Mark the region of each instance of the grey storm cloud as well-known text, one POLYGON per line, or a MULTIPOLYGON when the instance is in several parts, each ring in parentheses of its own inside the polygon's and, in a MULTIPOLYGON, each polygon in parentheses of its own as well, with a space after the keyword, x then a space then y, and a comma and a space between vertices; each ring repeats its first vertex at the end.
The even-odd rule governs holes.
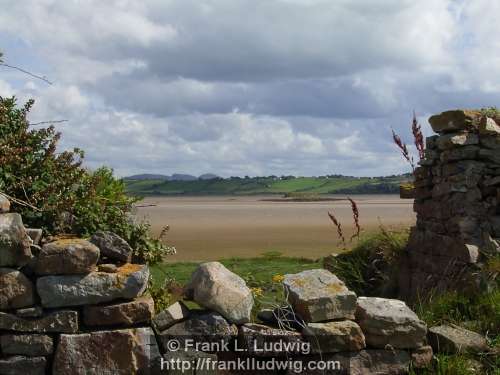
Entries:
POLYGON ((63 147, 81 147, 87 151, 87 165, 94 167, 103 164, 111 165, 121 175, 143 172, 166 173, 180 172, 197 174, 212 172, 224 175, 293 174, 312 175, 339 173, 354 175, 378 175, 404 172, 408 169, 391 143, 390 127, 408 137, 412 110, 416 111, 426 133, 431 134, 426 121, 430 114, 451 108, 492 106, 500 102, 500 27, 497 21, 500 5, 486 0, 421 0, 357 0, 151 0, 139 2, 130 0, 90 1, 35 0, 31 1, 0 0, 3 10, 0 14, 1 48, 9 62, 50 77, 52 86, 12 71, 0 70, 0 95, 16 95, 22 100, 33 96, 37 101, 32 120, 69 119, 59 127, 63 134, 63 147))

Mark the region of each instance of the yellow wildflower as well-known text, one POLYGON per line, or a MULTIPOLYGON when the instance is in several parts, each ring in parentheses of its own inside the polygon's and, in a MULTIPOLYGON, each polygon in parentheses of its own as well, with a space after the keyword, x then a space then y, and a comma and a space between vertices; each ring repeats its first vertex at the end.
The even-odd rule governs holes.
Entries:
POLYGON ((277 274, 272 277, 272 281, 276 283, 280 283, 283 282, 284 278, 284 275, 277 274))

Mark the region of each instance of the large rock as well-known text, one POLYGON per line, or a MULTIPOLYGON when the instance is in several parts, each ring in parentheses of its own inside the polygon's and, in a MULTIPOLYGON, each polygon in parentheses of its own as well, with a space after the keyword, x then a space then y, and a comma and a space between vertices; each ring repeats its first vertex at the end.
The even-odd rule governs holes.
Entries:
POLYGON ((359 325, 352 321, 347 320, 343 321, 338 321, 323 323, 310 323, 301 331, 311 344, 312 350, 315 353, 332 353, 346 351, 357 351, 365 348, 365 338, 359 325))
POLYGON ((76 274, 87 274, 95 269, 99 256, 99 249, 91 243, 82 239, 62 239, 44 245, 37 258, 35 269, 36 274, 41 275, 76 274))
POLYGON ((465 353, 470 352, 475 353, 488 351, 488 344, 485 338, 481 335, 475 332, 456 326, 453 327, 445 325, 430 327, 428 336, 429 342, 435 352, 442 353, 449 353, 453 354, 458 353, 465 353))
POLYGON ((114 260, 126 263, 131 261, 132 254, 133 250, 129 244, 122 238, 116 234, 112 232, 106 231, 98 231, 91 237, 90 241, 97 246, 100 250, 102 256, 107 258, 111 260, 114 260))
POLYGON ((149 296, 144 296, 129 302, 125 302, 108 305, 85 306, 83 310, 83 321, 86 326, 109 326, 113 325, 130 326, 141 323, 149 323, 154 315, 154 300, 149 296))
POLYGON ((239 327, 238 344, 238 349, 243 351, 247 354, 259 357, 275 357, 295 355, 303 355, 310 354, 310 347, 309 343, 305 342, 299 332, 273 328, 264 325, 251 323, 247 323, 239 327))
POLYGON ((285 275, 283 284, 288 294, 288 299, 298 314, 307 322, 318 322, 336 319, 353 319, 356 308, 356 294, 348 289, 343 282, 330 272, 324 269, 307 270, 297 274, 291 274, 285 275))
POLYGON ((480 118, 481 114, 479 111, 469 110, 453 110, 449 111, 445 111, 440 114, 431 116, 429 119, 429 122, 434 132, 438 133, 442 133, 469 129, 473 127, 475 121, 480 118))
POLYGON ((94 332, 74 335, 61 335, 54 359, 53 370, 53 375, 106 374, 120 375, 137 374, 154 374, 159 373, 159 369, 161 357, 153 331, 149 328, 130 329, 94 332))
POLYGON ((459 146, 474 145, 479 144, 479 139, 477 134, 461 133, 453 133, 449 134, 445 134, 438 138, 437 143, 439 149, 444 150, 459 146))
POLYGON ((26 265, 32 257, 32 255, 30 247, 31 241, 27 234, 22 222, 22 219, 20 215, 16 213, 0 214, 0 267, 20 267, 26 265))
POLYGON ((5 334, 0 336, 0 348, 2 353, 9 355, 41 356, 50 355, 53 351, 53 340, 50 336, 41 334, 5 334))
POLYGON ((153 320, 153 324, 156 330, 160 332, 165 330, 169 328, 175 324, 180 322, 188 318, 190 312, 189 310, 182 301, 180 301, 173 304, 167 308, 156 315, 153 320))
POLYGON ((16 309, 33 305, 35 299, 34 288, 30 280, 20 272, 16 270, 5 268, 0 268, 0 310, 12 309, 16 309))
POLYGON ((208 262, 200 265, 195 271, 187 288, 187 294, 202 306, 218 312, 231 322, 238 324, 246 323, 250 321, 250 316, 253 305, 253 298, 252 293, 242 278, 230 271, 219 262, 208 262))
POLYGON ((8 213, 10 210, 10 202, 5 196, 0 193, 0 214, 8 213))
POLYGON ((0 374, 5 375, 18 375, 22 374, 29 375, 46 375, 47 359, 44 357, 34 357, 14 356, 6 358, 0 358, 0 374))
POLYGON ((95 304, 113 301, 119 299, 133 299, 142 295, 146 288, 149 276, 149 270, 147 266, 143 265, 126 264, 118 269, 118 273, 109 273, 95 272, 85 275, 72 275, 50 276, 41 277, 37 281, 37 290, 43 306, 52 308, 57 307, 95 304))
POLYGON ((73 333, 78 331, 78 312, 74 311, 63 310, 50 313, 40 318, 34 319, 27 319, 19 317, 15 315, 0 312, 0 330, 5 330, 21 332, 48 333, 73 333))
POLYGON ((365 334, 366 341, 367 345, 376 348, 384 348, 388 345, 400 349, 408 349, 421 347, 424 343, 427 331, 426 325, 418 317, 403 301, 373 297, 359 297, 357 305, 356 320, 365 334))

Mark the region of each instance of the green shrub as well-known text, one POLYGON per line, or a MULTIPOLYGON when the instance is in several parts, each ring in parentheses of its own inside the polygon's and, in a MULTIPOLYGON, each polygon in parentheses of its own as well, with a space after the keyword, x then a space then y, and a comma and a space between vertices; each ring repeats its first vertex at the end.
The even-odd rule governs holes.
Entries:
POLYGON ((69 233, 84 237, 89 236, 98 230, 107 230, 115 232, 129 242, 134 250, 134 261, 153 264, 161 261, 165 255, 171 253, 173 249, 164 245, 159 238, 151 238, 149 234, 150 225, 146 222, 135 223, 132 216, 134 205, 138 199, 126 196, 124 183, 114 177, 111 169, 105 167, 90 171, 82 167, 84 152, 78 149, 58 152, 57 145, 61 135, 51 126, 44 128, 30 126, 27 116, 35 101, 30 100, 21 109, 17 106, 15 98, 0 98, 0 191, 8 195, 13 202, 12 209, 21 214, 27 226, 43 228, 46 234, 54 235, 64 233, 69 233))

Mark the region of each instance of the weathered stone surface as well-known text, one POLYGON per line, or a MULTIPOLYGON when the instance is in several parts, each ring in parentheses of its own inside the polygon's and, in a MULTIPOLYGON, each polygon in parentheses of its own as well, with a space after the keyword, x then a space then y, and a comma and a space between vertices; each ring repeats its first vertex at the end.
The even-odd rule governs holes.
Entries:
POLYGON ((311 344, 312 351, 316 353, 332 353, 346 351, 357 351, 365 348, 366 347, 364 334, 358 324, 352 321, 346 320, 344 321, 338 321, 323 323, 309 323, 302 332, 304 336, 311 344))
POLYGON ((453 110, 449 111, 445 111, 440 114, 429 117, 429 122, 434 132, 439 133, 449 132, 453 131, 469 129, 473 127, 473 122, 481 116, 481 114, 479 111, 467 110, 453 110))
POLYGON ((43 234, 43 230, 42 229, 34 228, 26 228, 26 231, 31 240, 34 245, 38 245, 39 244, 43 234))
POLYGON ((41 334, 5 334, 0 336, 0 348, 2 353, 9 355, 39 356, 43 356, 50 355, 53 351, 53 340, 50 336, 41 334))
POLYGON ((418 317, 403 301, 373 297, 359 297, 357 303, 356 320, 365 334, 366 341, 367 345, 376 348, 385 348, 386 345, 390 345, 394 348, 403 349, 417 348, 423 345, 427 332, 427 327, 418 317))
POLYGON ((275 357, 295 355, 309 354, 310 348, 309 344, 302 340, 302 336, 299 332, 273 328, 260 324, 248 323, 239 327, 238 344, 238 348, 246 351, 246 354, 262 357, 275 357))
POLYGON ((20 317, 25 318, 37 318, 42 316, 43 314, 43 310, 41 306, 35 306, 33 307, 25 308, 16 310, 15 314, 20 317))
POLYGON ((218 359, 217 354, 213 354, 192 350, 182 351, 168 352, 163 355, 163 373, 170 375, 214 375, 223 374, 231 375, 235 373, 227 372, 219 372, 214 368, 212 369, 210 365, 206 366, 203 370, 201 368, 197 369, 195 365, 190 368, 179 369, 178 363, 208 363, 212 364, 217 363, 218 359))
POLYGON ((325 269, 307 270, 297 274, 291 274, 285 275, 283 284, 288 293, 288 298, 297 313, 307 322, 318 322, 335 319, 340 319, 344 318, 348 319, 353 318, 356 308, 356 295, 345 286, 345 284, 334 275, 325 269))
POLYGON ((443 135, 437 139, 437 145, 439 149, 444 150, 459 146, 474 145, 479 144, 479 138, 477 134, 469 133, 452 133, 443 135))
POLYGON ((445 163, 463 160, 472 160, 476 159, 482 149, 474 145, 464 146, 459 148, 455 148, 443 151, 440 156, 440 162, 445 163))
POLYGON ((33 357, 15 356, 5 358, 0 358, 0 374, 5 375, 18 375, 23 374, 28 375, 45 375, 47 365, 47 361, 45 357, 33 357))
POLYGON ((31 241, 30 240, 23 225, 21 216, 16 213, 8 213, 0 215, 0 267, 20 267, 26 265, 32 257, 30 246, 31 241))
POLYGON ((86 326, 99 326, 114 325, 129 326, 140 323, 149 323, 154 315, 154 300, 149 296, 144 296, 131 301, 107 305, 85 306, 83 310, 83 321, 86 326))
POLYGON ((30 280, 19 271, 7 268, 0 268, 0 310, 15 309, 33 305, 35 299, 34 288, 30 280))
POLYGON ((479 132, 480 134, 491 135, 500 135, 500 126, 496 123, 494 119, 484 116, 483 118, 482 116, 479 126, 479 132))
POLYGON ((187 287, 187 294, 203 307, 216 311, 233 323, 240 324, 250 321, 250 316, 253 305, 253 297, 252 293, 242 278, 230 271, 219 262, 209 262, 200 265, 193 273, 189 284, 187 287))
POLYGON ((185 339, 193 339, 199 342, 208 342, 224 340, 229 340, 237 336, 238 330, 234 324, 231 324, 219 314, 214 312, 200 311, 194 311, 196 310, 190 312, 190 318, 174 325, 159 334, 159 338, 160 342, 164 348, 167 348, 167 342, 173 338, 178 339, 181 343, 185 339))
POLYGON ((411 357, 412 367, 415 368, 420 369, 428 367, 431 363, 433 356, 433 351, 431 346, 427 345, 422 347, 415 349, 411 351, 411 357))
POLYGON ((65 334, 61 335, 54 359, 53 370, 53 375, 106 374, 120 375, 137 374, 154 374, 159 373, 161 355, 154 334, 150 328, 129 329, 94 332, 82 334, 69 335, 65 334))
POLYGON ((189 309, 185 305, 182 301, 173 304, 166 309, 162 311, 154 317, 153 322, 154 327, 159 331, 163 331, 169 328, 175 324, 180 322, 188 318, 190 313, 189 309))
POLYGON ((119 299, 131 299, 141 296, 146 289, 149 275, 149 270, 147 266, 139 265, 127 264, 119 268, 117 273, 109 273, 95 272, 85 275, 72 275, 50 276, 40 277, 37 281, 37 291, 41 298, 42 307, 57 307, 96 304, 107 302, 119 299))
POLYGON ((7 213, 10 211, 10 202, 4 195, 0 194, 0 214, 7 213))
POLYGON ((102 265, 98 265, 98 271, 101 272, 110 273, 114 273, 118 272, 118 268, 116 265, 112 264, 100 264, 102 265))
POLYGON ((122 238, 116 234, 108 231, 98 231, 91 237, 90 241, 97 246, 100 250, 102 256, 107 258, 111 260, 114 260, 126 263, 131 261, 132 252, 133 250, 129 244, 122 238))
POLYGON ((455 353, 478 352, 483 352, 488 350, 488 345, 486 340, 482 335, 457 326, 453 326, 441 325, 441 326, 430 327, 428 336, 429 342, 435 352, 442 353, 455 353))
POLYGON ((77 274, 85 274, 94 270, 99 258, 99 249, 91 243, 82 239, 63 239, 46 244, 42 247, 42 251, 38 254, 35 270, 36 274, 42 275, 77 274))
POLYGON ((75 311, 63 310, 50 313, 38 319, 27 319, 19 317, 15 315, 0 312, 0 330, 5 330, 21 332, 48 333, 72 333, 78 331, 78 313, 75 311))

